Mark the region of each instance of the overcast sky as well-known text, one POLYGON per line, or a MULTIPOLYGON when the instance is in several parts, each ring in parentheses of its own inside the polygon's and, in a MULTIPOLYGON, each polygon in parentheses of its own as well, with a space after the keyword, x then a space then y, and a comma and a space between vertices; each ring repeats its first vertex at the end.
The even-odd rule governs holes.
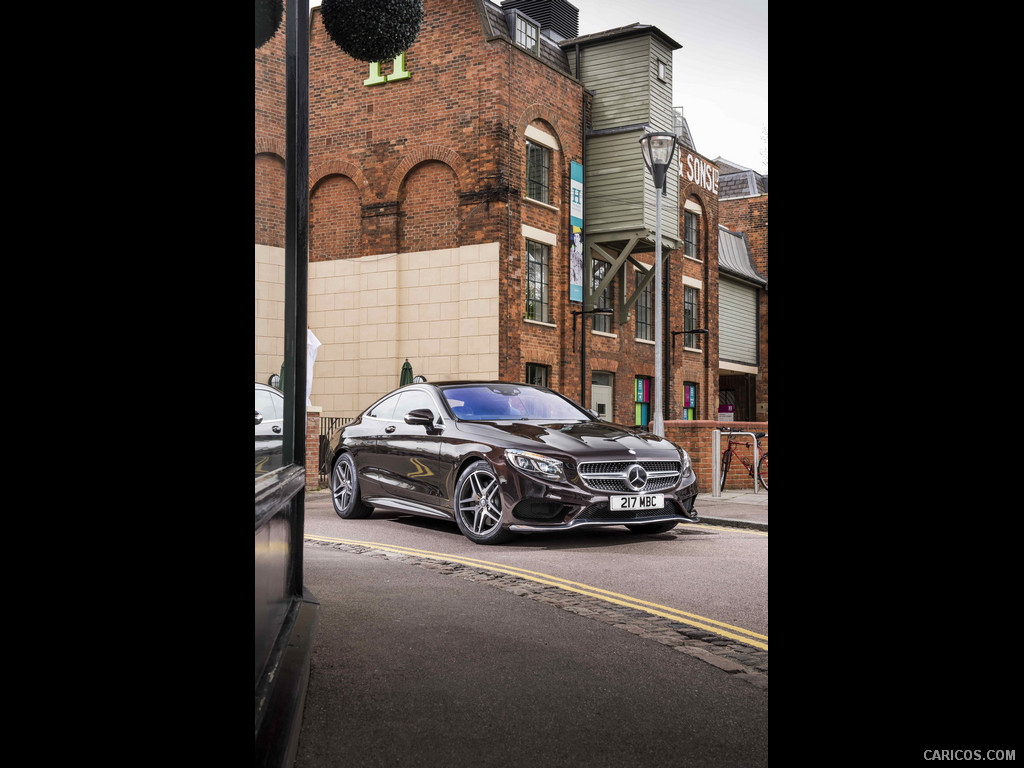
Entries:
POLYGON ((766 162, 762 157, 768 123, 768 0, 567 0, 579 9, 580 35, 637 23, 654 25, 682 46, 673 56, 673 106, 682 107, 698 152, 712 161, 719 156, 762 173, 767 173, 766 162))

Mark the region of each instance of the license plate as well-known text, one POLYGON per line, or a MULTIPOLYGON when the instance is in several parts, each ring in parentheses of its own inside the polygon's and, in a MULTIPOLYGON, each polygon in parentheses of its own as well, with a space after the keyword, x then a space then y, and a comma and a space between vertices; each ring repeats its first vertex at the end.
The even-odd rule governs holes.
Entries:
POLYGON ((629 510, 664 509, 664 494, 643 494, 641 495, 610 496, 610 506, 613 511, 629 510))

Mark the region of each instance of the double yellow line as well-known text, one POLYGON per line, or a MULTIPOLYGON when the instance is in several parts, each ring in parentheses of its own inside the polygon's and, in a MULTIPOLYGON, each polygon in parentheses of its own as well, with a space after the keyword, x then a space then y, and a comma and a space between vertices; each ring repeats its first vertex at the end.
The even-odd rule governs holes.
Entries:
POLYGON ((305 535, 307 540, 359 546, 385 551, 456 563, 513 576, 597 599, 620 606, 631 608, 710 632, 719 636, 768 651, 767 636, 708 618, 557 577, 508 565, 455 555, 428 551, 395 545, 320 536, 305 535))

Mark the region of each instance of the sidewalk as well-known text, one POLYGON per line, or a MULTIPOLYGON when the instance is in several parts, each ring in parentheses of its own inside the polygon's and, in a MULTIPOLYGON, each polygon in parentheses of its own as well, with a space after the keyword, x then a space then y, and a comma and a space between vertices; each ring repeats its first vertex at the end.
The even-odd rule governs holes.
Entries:
POLYGON ((768 492, 759 488, 756 493, 752 487, 741 491, 727 490, 715 498, 710 492, 698 494, 695 507, 702 523, 726 525, 768 530, 768 492))

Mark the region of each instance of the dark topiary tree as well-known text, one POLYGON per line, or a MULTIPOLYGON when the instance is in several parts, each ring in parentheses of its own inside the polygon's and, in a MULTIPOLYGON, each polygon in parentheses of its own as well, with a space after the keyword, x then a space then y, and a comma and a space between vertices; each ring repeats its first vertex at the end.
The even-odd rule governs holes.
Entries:
POLYGON ((257 49, 274 37, 281 24, 283 13, 283 0, 255 0, 255 48, 257 49))
POLYGON ((356 59, 369 62, 378 62, 393 58, 407 49, 417 39, 423 16, 422 0, 322 0, 321 11, 323 24, 330 37, 344 52, 356 59))

